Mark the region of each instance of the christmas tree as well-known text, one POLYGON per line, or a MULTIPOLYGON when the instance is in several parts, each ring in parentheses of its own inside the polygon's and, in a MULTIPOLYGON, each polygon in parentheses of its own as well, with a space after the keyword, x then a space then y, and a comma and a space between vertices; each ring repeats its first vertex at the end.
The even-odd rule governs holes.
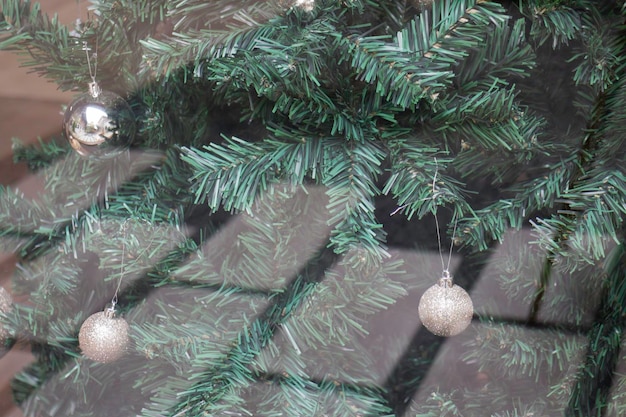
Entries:
MULTIPOLYGON (((502 1, 464 0, 247 0, 91 1, 89 18, 68 28, 29 1, 1 0, 0 48, 26 54, 26 65, 79 97, 66 110, 63 135, 44 139, 36 146, 15 145, 15 162, 27 164, 43 183, 40 194, 30 198, 7 186, 0 193, 0 243, 19 257, 11 290, 21 301, 0 298, 4 350, 18 340, 28 344, 37 360, 13 378, 13 398, 27 416, 619 416, 626 410, 626 355, 621 348, 626 314, 626 259, 623 221, 626 211, 626 5, 623 1, 559 0, 502 1), (435 336, 419 324, 417 307, 421 294, 449 274, 472 295, 474 316, 468 329, 450 338, 435 336)), ((437 325, 457 325, 454 302, 433 317, 437 325)))

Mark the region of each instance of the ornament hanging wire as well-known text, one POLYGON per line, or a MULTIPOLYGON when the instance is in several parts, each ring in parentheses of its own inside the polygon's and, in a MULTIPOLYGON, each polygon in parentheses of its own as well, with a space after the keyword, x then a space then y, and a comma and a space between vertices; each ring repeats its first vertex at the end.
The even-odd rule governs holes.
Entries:
MULTIPOLYGON (((458 221, 458 219, 456 211, 454 212, 453 217, 453 228, 452 237, 449 250, 447 265, 444 261, 441 239, 440 227, 436 210, 433 214, 434 216, 436 228, 438 245, 438 249, 442 267, 443 279, 451 280, 451 276, 449 270, 451 262, 454 243, 454 235, 455 237, 458 221)), ((435 173, 433 177, 432 187, 433 195, 432 199, 435 200, 436 188, 436 182, 439 168, 437 158, 434 158, 436 168, 435 169, 435 173)))
POLYGON ((127 230, 128 220, 127 220, 122 224, 123 232, 123 237, 124 241, 122 245, 122 249, 120 265, 120 275, 115 292, 112 298, 111 303, 111 307, 106 310, 111 314, 115 314, 115 308, 117 304, 118 300, 118 296, 124 276, 124 264, 126 253, 125 249, 126 245, 127 230))
MULTIPOLYGON (((111 306, 108 310, 114 310, 118 302, 118 297, 121 287, 123 281, 125 277, 125 269, 126 247, 125 241, 126 243, 129 221, 131 220, 127 219, 121 225, 122 230, 124 242, 122 244, 122 248, 120 266, 120 276, 118 280, 117 286, 111 301, 111 306)), ((147 248, 140 252, 140 257, 147 249, 147 248)))
MULTIPOLYGON (((435 209, 433 214, 435 221, 438 245, 438 249, 441 261, 444 279, 451 279, 449 269, 451 262, 454 240, 458 223, 458 219, 456 211, 454 212, 453 219, 453 228, 452 239, 449 251, 447 265, 444 261, 441 239, 440 227, 437 214, 435 209)), ((424 201, 431 200, 435 201, 437 192, 436 187, 436 181, 438 176, 439 166, 436 156, 434 159, 435 165, 435 171, 432 183, 432 197, 419 200, 424 201)), ((398 207, 389 215, 392 216, 409 206, 409 204, 405 204, 398 207)))
MULTIPOLYGON (((95 98, 99 97, 102 91, 96 80, 98 68, 98 37, 96 32, 95 50, 94 55, 94 62, 92 66, 90 54, 91 49, 89 46, 87 41, 82 41, 82 50, 85 51, 88 69, 91 80, 89 84, 89 92, 92 97, 95 98)), ((75 24, 76 28, 74 32, 76 36, 81 36, 82 31, 81 10, 80 0, 77 0, 77 18, 75 24)))
POLYGON ((288 323, 282 323, 281 325, 289 341, 297 355, 301 355, 302 353, 295 339, 291 333, 287 324, 288 323))
POLYGON ((90 77, 92 81, 89 84, 89 92, 93 98, 97 98, 103 92, 96 80, 97 73, 98 67, 98 39, 96 36, 96 40, 93 67, 92 65, 90 55, 91 48, 88 45, 87 41, 83 41, 83 49, 86 54, 88 68, 90 77))

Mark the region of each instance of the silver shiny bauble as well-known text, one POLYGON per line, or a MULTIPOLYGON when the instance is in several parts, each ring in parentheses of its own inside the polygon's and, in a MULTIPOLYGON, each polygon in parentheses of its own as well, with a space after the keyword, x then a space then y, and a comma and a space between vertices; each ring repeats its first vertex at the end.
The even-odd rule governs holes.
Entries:
POLYGON ((91 91, 76 98, 68 107, 65 113, 63 124, 63 131, 66 138, 74 150, 81 156, 100 158, 114 156, 129 147, 135 135, 136 125, 134 116, 128 103, 120 96, 112 92, 102 91, 96 86, 91 91))
POLYGON ((108 309, 103 312, 96 313, 87 318, 80 328, 78 337, 80 349, 85 356, 95 361, 102 363, 108 363, 116 361, 126 353, 129 342, 129 324, 122 318, 116 317, 113 309, 108 309))
POLYGON ((473 314, 473 303, 468 293, 462 288, 452 283, 452 278, 448 275, 440 279, 438 283, 429 288, 422 296, 419 303, 418 310, 419 317, 423 325, 432 333, 439 336, 453 336, 458 334, 465 330, 471 322, 473 314))

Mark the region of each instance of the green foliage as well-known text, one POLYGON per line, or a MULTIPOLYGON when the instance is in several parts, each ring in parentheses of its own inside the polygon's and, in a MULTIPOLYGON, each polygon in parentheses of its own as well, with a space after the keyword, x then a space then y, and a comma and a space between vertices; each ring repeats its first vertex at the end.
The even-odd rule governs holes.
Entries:
POLYGON ((556 49, 559 45, 566 44, 579 36, 578 34, 583 28, 583 24, 580 13, 573 7, 573 2, 557 0, 546 1, 544 0, 532 0, 530 1, 520 2, 522 12, 528 16, 532 16, 531 35, 540 45, 552 39, 552 47, 556 49))
POLYGON ((440 166, 450 161, 444 158, 437 158, 435 149, 429 149, 423 144, 416 140, 403 140, 390 141, 391 159, 394 172, 386 183, 384 193, 393 195, 397 199, 398 203, 409 219, 416 213, 420 218, 430 212, 436 212, 437 204, 455 203, 459 204, 461 210, 472 211, 468 206, 462 206, 463 200, 457 198, 462 194, 463 190, 460 183, 452 178, 438 174, 440 166))
POLYGON ((41 12, 41 6, 37 3, 14 1, 2 3, 2 13, 0 17, 0 49, 7 50, 21 50, 29 53, 33 60, 28 62, 29 66, 34 66, 41 72, 46 74, 49 70, 51 76, 63 77, 71 69, 68 61, 62 52, 69 46, 69 31, 59 23, 57 17, 49 18, 41 12))
POLYGON ((607 26, 601 17, 593 14, 584 18, 584 29, 581 34, 582 47, 580 52, 572 57, 572 60, 581 61, 574 72, 574 79, 577 83, 594 87, 597 91, 604 91, 619 78, 615 72, 624 66, 625 59, 621 52, 624 46, 623 32, 617 32, 612 25, 607 26))
POLYGON ((13 149, 14 161, 15 163, 26 162, 30 170, 35 171, 48 166, 57 159, 66 155, 68 151, 67 147, 63 146, 59 141, 46 141, 39 137, 37 145, 24 146, 19 139, 15 138, 13 140, 13 149))
POLYGON ((376 83, 376 93, 402 108, 413 107, 425 98, 432 98, 450 85, 453 78, 452 66, 467 56, 467 52, 484 41, 488 26, 494 22, 503 22, 506 18, 501 9, 496 3, 465 1, 433 2, 432 19, 428 10, 408 23, 403 30, 398 32, 395 39, 390 43, 385 36, 359 37, 352 36, 349 40, 351 45, 352 65, 359 73, 357 78, 369 83, 376 83))

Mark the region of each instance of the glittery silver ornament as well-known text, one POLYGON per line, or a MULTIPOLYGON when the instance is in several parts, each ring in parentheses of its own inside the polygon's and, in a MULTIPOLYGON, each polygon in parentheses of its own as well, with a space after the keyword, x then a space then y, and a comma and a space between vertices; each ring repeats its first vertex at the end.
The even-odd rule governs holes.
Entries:
POLYGON ((315 7, 315 0, 295 0, 294 5, 294 6, 299 8, 307 12, 311 12, 315 7))
POLYGON ((100 158, 114 156, 129 147, 134 137, 136 128, 135 119, 128 103, 120 96, 112 92, 102 91, 96 83, 91 83, 90 92, 82 95, 75 99, 68 107, 64 115, 63 128, 64 135, 74 150, 81 156, 100 158))
POLYGON ((445 274, 438 283, 429 288, 422 296, 419 303, 418 310, 419 317, 423 325, 432 333, 439 336, 453 336, 458 334, 465 330, 471 322, 473 314, 473 303, 468 293, 462 288, 454 284, 449 274, 445 274))
POLYGON ((104 311, 96 313, 87 318, 80 328, 79 335, 79 345, 84 355, 93 360, 102 363, 108 363, 116 361, 125 354, 129 343, 129 324, 122 318, 116 317, 113 309, 109 308, 104 311))
MULTIPOLYGON (((8 313, 12 309, 13 301, 12 297, 4 288, 0 287, 0 313, 8 313)), ((5 328, 0 324, 0 348, 4 347, 9 348, 12 343, 10 342, 11 336, 9 330, 5 328)))

